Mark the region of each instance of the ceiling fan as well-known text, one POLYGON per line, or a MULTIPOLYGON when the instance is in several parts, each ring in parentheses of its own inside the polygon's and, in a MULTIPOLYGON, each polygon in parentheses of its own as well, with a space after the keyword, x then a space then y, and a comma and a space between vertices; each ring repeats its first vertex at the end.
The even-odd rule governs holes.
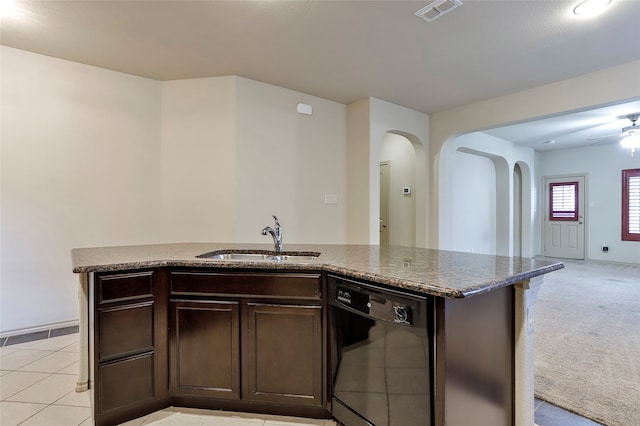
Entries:
POLYGON ((587 139, 590 141, 597 141, 590 144, 595 145, 607 144, 617 142, 622 142, 631 137, 640 138, 640 125, 637 125, 636 123, 640 117, 640 113, 634 113, 632 114, 626 115, 626 118, 631 121, 631 125, 625 127, 621 129, 621 133, 617 133, 600 137, 587 139))

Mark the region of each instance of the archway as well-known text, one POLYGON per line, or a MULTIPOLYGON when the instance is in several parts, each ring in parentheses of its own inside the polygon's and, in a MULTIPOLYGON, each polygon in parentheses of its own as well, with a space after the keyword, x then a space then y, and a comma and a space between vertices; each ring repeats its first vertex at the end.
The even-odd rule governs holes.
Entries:
POLYGON ((513 224, 512 242, 513 252, 513 256, 522 257, 522 174, 520 166, 516 163, 513 169, 513 182, 512 187, 513 193, 512 197, 513 203, 513 208, 512 210, 513 216, 512 220, 513 224))
POLYGON ((416 184, 416 152, 412 142, 404 135, 394 132, 388 132, 384 135, 380 148, 380 241, 380 245, 416 246, 416 211, 417 207, 416 198, 418 191, 416 184))
POLYGON ((439 229, 440 243, 439 248, 443 249, 510 256, 530 256, 532 252, 532 181, 529 163, 533 163, 533 151, 480 132, 474 132, 450 139, 443 147, 439 160, 439 229))

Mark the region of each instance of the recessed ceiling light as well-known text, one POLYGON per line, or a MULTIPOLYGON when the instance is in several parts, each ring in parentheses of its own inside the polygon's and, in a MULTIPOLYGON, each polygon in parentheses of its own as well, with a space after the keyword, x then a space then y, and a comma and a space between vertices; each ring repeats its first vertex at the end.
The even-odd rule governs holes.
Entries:
POLYGON ((607 6, 611 3, 611 0, 584 0, 576 6, 573 10, 574 15, 589 17, 587 16, 594 16, 604 11, 607 6))

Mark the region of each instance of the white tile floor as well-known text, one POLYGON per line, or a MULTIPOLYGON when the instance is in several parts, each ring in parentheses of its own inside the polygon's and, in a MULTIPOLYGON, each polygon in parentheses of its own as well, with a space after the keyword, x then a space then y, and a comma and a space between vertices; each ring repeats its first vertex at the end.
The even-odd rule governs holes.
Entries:
MULTIPOLYGON (((90 407, 89 392, 75 393, 75 387, 78 369, 78 333, 63 336, 0 347, 0 426, 93 426, 90 407)), ((333 420, 319 420, 245 413, 238 413, 171 407, 126 423, 127 426, 155 425, 172 426, 337 426, 333 420)), ((590 426, 596 423, 541 401, 537 401, 536 410, 536 423, 542 426, 590 426)))
MULTIPOLYGON (((76 393, 75 388, 78 369, 78 333, 13 345, 0 347, 0 426, 84 426, 93 425, 90 406, 89 392, 76 393)), ((291 417, 238 413, 172 407, 126 423, 129 426, 149 425, 212 426, 336 426, 335 422, 328 420, 303 419, 291 417)))
POLYGON ((50 426, 61 425, 92 425, 89 396, 89 392, 75 393, 75 386, 78 369, 78 333, 13 345, 0 348, 0 422, 1 426, 26 425, 50 426))
POLYGON ((125 423, 126 426, 154 425, 171 426, 267 426, 334 426, 337 424, 330 420, 308 419, 280 416, 275 416, 246 413, 236 413, 175 407, 171 407, 166 409, 156 412, 148 416, 125 423))

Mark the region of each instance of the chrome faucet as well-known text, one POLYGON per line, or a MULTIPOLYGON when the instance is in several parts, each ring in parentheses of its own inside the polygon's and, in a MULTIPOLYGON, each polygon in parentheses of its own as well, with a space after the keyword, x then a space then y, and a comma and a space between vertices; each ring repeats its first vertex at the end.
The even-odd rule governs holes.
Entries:
POLYGON ((275 220, 275 231, 272 227, 268 226, 261 230, 262 235, 266 235, 271 234, 274 242, 275 252, 282 252, 282 234, 280 224, 278 219, 274 214, 273 217, 275 220))

